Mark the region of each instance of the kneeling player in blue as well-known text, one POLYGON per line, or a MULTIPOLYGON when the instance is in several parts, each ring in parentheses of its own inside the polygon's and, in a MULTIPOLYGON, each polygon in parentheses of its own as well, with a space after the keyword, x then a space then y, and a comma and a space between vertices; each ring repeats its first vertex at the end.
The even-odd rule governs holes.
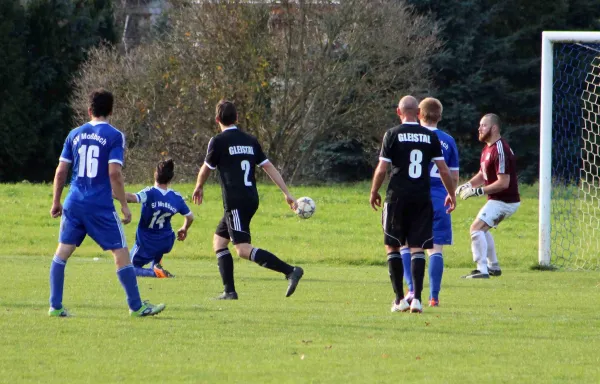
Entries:
POLYGON ((192 224, 194 217, 181 195, 168 187, 174 175, 174 164, 172 158, 158 163, 155 173, 155 185, 144 189, 136 194, 127 193, 127 202, 142 203, 141 216, 136 235, 136 242, 131 251, 130 257, 137 276, 165 278, 175 277, 162 267, 162 257, 172 250, 175 240, 183 241, 186 239, 188 230, 192 224), (183 215, 185 220, 183 226, 175 234, 171 225, 171 217, 178 213, 183 215), (144 268, 146 264, 151 264, 151 268, 144 268))
POLYGON ((53 190, 53 201, 50 213, 54 219, 62 215, 59 233, 59 244, 50 267, 50 304, 49 315, 56 317, 69 317, 69 312, 62 306, 65 272, 67 261, 88 234, 104 250, 110 250, 114 256, 118 278, 125 291, 131 317, 142 317, 155 315, 164 310, 165 304, 154 305, 141 300, 135 273, 130 261, 124 231, 118 214, 115 209, 111 196, 111 192, 120 203, 125 225, 132 220, 125 193, 122 170, 125 139, 123 134, 107 122, 113 108, 113 94, 104 90, 96 90, 90 96, 88 112, 91 118, 90 122, 72 130, 66 138, 54 179, 53 190), (71 165, 72 169, 71 185, 63 207, 61 203, 61 196, 71 165))
MULTIPOLYGON (((434 214, 433 223, 433 249, 428 250, 429 258, 429 265, 428 270, 430 287, 429 306, 438 306, 444 265, 443 260, 443 246, 452 244, 452 234, 451 217, 444 204, 445 199, 448 193, 443 184, 437 166, 430 162, 429 169, 431 181, 430 188, 434 214)), ((420 112, 419 117, 422 125, 435 133, 440 141, 444 159, 448 166, 454 185, 457 186, 459 175, 459 162, 457 146, 453 137, 437 128, 437 124, 441 121, 443 108, 441 102, 434 98, 425 98, 419 105, 420 112)), ((404 276, 408 284, 408 293, 405 299, 410 302, 413 296, 413 285, 410 267, 411 263, 411 256, 409 248, 402 248, 401 253, 404 266, 404 276)))

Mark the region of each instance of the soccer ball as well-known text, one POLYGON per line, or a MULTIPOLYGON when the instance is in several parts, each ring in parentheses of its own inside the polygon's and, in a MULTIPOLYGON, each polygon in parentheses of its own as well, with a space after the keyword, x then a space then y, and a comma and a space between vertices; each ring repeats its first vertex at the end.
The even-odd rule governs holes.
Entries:
POLYGON ((316 209, 315 202, 309 197, 302 197, 297 200, 298 205, 295 211, 297 215, 301 218, 306 219, 310 218, 314 213, 316 209))

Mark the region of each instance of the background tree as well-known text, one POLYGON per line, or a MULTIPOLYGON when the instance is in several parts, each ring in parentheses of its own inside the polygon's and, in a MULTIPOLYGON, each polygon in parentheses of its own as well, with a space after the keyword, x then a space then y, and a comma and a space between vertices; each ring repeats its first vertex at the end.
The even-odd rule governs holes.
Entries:
POLYGON ((435 22, 427 17, 416 15, 412 7, 393 1, 350 0, 342 3, 323 1, 282 1, 280 5, 235 1, 224 3, 204 3, 176 2, 171 9, 169 27, 161 39, 132 51, 121 57, 104 49, 94 52, 81 71, 73 104, 83 118, 85 96, 94 86, 103 85, 115 91, 120 105, 114 116, 114 123, 126 131, 131 147, 129 153, 129 176, 151 166, 159 155, 167 153, 178 161, 184 174, 193 175, 202 160, 207 140, 215 133, 214 106, 221 97, 232 99, 238 107, 240 125, 262 141, 269 156, 288 177, 302 176, 303 167, 319 143, 338 135, 353 138, 363 143, 379 142, 384 130, 389 128, 399 93, 423 93, 429 86, 427 58, 439 47, 435 22))
POLYGON ((542 1, 511 0, 500 2, 488 0, 472 0, 457 2, 448 7, 448 2, 439 0, 408 0, 423 14, 432 13, 440 23, 440 36, 445 42, 444 49, 430 57, 436 90, 435 94, 444 104, 444 119, 440 126, 456 136, 461 154, 461 168, 465 176, 478 170, 481 144, 476 140, 476 131, 481 115, 492 111, 500 115, 504 122, 503 134, 507 137, 518 158, 519 177, 524 183, 537 180, 539 151, 539 123, 541 32, 545 30, 598 30, 600 26, 600 4, 594 0, 572 0, 542 1))
POLYGON ((0 180, 9 181, 15 181, 19 179, 19 170, 23 168, 25 161, 34 153, 31 143, 36 143, 37 139, 35 135, 30 136, 28 131, 31 123, 29 115, 29 92, 24 70, 27 65, 26 55, 27 51, 25 10, 18 0, 0 0, 0 61, 0 122, 0 180))

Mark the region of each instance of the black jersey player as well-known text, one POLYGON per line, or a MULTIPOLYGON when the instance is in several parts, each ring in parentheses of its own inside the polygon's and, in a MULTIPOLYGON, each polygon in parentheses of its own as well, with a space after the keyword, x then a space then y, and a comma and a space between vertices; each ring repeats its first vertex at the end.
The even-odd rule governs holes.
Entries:
POLYGON ((242 131, 236 126, 237 112, 234 103, 222 99, 216 106, 216 120, 222 132, 211 138, 204 163, 200 170, 193 196, 194 203, 201 204, 203 200, 203 187, 212 169, 219 169, 224 209, 224 215, 218 225, 213 238, 213 248, 217 256, 218 264, 225 291, 217 298, 222 299, 238 299, 235 288, 233 259, 227 247, 230 241, 234 244, 237 254, 241 257, 255 262, 264 267, 284 274, 288 281, 286 298, 293 294, 303 274, 302 268, 289 265, 270 252, 255 247, 251 244, 250 223, 259 206, 259 199, 255 177, 255 166, 261 167, 281 190, 284 194, 287 204, 294 210, 298 204, 289 191, 281 175, 267 158, 256 138, 242 131))

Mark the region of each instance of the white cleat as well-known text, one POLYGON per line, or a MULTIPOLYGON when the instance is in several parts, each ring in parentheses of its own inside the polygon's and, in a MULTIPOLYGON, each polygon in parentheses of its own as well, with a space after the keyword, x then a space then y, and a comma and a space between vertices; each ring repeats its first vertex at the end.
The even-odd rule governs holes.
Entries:
POLYGON ((422 313, 422 306, 419 300, 415 298, 416 299, 413 299, 410 305, 410 312, 413 313, 422 313))
POLYGON ((397 304, 395 299, 392 303, 391 312, 405 312, 409 310, 410 309, 410 305, 409 304, 405 299, 401 299, 399 303, 398 302, 397 304))

